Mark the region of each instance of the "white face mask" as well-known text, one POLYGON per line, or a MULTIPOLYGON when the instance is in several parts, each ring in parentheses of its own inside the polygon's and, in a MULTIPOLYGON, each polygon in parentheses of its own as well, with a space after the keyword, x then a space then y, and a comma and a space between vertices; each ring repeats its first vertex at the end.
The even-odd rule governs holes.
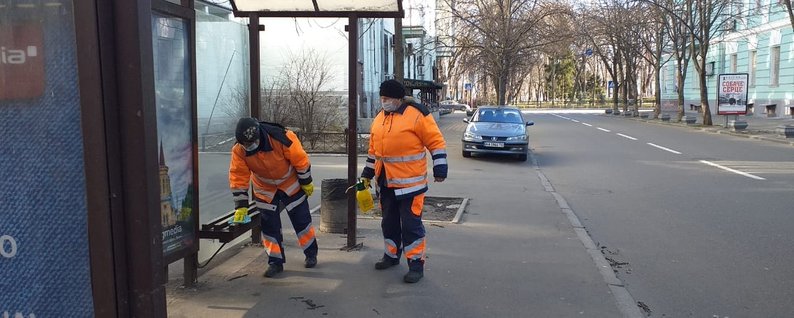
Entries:
POLYGON ((395 102, 393 102, 389 101, 391 102, 387 102, 383 103, 382 101, 382 106, 384 110, 388 112, 392 112, 396 111, 399 107, 400 105, 399 101, 395 102))
POLYGON ((257 149, 259 145, 258 142, 255 142, 253 143, 247 147, 245 147, 245 150, 251 152, 249 151, 253 151, 257 149))

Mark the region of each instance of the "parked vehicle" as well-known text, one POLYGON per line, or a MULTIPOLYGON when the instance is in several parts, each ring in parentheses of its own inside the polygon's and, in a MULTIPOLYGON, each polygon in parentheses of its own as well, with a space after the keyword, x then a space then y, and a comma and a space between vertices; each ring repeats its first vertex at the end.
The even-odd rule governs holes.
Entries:
POLYGON ((468 123, 462 137, 463 148, 462 153, 463 157, 470 157, 474 153, 485 153, 515 155, 521 161, 527 161, 529 144, 526 127, 534 125, 533 121, 525 121, 521 112, 518 108, 510 106, 479 106, 471 118, 464 118, 463 121, 468 123))
POLYGON ((440 102, 439 103, 439 107, 447 109, 463 111, 467 111, 471 109, 471 107, 465 104, 459 103, 453 100, 445 100, 440 102))

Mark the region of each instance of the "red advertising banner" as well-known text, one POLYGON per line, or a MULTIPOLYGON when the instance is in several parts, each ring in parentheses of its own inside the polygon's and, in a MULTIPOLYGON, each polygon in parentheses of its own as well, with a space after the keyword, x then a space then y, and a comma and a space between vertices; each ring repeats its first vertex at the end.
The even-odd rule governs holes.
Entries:
POLYGON ((44 93, 45 77, 43 49, 43 35, 41 25, 34 23, 12 25, 0 24, 0 100, 29 99, 39 97, 44 93))
POLYGON ((748 87, 748 83, 749 75, 746 73, 738 73, 736 74, 720 74, 718 78, 718 86, 717 90, 718 96, 718 115, 746 115, 747 111, 748 87))

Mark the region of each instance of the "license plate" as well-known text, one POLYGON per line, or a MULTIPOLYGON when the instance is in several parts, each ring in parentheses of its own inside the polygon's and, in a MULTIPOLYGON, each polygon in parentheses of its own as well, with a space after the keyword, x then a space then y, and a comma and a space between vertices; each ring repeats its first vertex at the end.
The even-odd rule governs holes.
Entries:
POLYGON ((504 143, 502 142, 484 142, 484 146, 487 147, 491 147, 502 148, 504 147, 504 143))

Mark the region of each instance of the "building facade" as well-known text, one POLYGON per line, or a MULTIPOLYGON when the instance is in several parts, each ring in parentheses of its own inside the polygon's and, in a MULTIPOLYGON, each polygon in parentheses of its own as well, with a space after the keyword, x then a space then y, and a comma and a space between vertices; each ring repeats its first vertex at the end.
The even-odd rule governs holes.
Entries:
MULTIPOLYGON (((747 0, 730 8, 730 16, 726 22, 719 25, 719 36, 712 41, 707 58, 707 87, 712 112, 717 113, 717 82, 719 74, 738 73, 745 73, 749 75, 747 104, 751 103, 755 106, 753 111, 757 115, 780 116, 791 115, 791 107, 794 102, 794 41, 791 24, 784 5, 776 0, 747 0), (763 107, 767 105, 777 105, 774 107, 763 107)), ((675 70, 675 61, 673 60, 663 65, 661 77, 663 96, 672 96, 680 86, 684 91, 685 105, 700 104, 700 88, 698 82, 698 74, 690 61, 684 86, 676 83, 675 70)))

